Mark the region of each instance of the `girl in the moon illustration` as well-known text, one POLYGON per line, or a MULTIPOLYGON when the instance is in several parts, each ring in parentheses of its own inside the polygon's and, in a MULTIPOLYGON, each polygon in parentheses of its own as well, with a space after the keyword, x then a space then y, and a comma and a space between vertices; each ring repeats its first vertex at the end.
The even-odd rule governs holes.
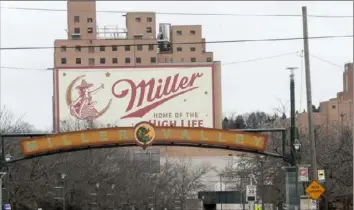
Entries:
POLYGON ((97 116, 99 113, 95 107, 95 105, 96 101, 92 101, 92 95, 96 93, 100 90, 104 88, 103 84, 99 87, 91 91, 88 90, 94 85, 89 83, 88 83, 84 80, 82 80, 81 84, 76 87, 77 90, 79 95, 77 99, 72 102, 70 106, 70 111, 71 115, 77 118, 77 119, 84 120, 88 122, 92 122, 97 116))

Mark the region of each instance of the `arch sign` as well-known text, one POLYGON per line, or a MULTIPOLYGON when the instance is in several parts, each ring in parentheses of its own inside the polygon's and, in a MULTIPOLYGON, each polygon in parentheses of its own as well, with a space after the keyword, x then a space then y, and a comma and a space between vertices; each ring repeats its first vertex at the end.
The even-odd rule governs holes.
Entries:
POLYGON ((59 150, 78 149, 86 147, 97 147, 110 145, 123 146, 133 146, 137 145, 145 148, 151 145, 180 145, 182 146, 195 145, 215 147, 225 147, 225 149, 243 149, 264 152, 268 138, 266 135, 251 133, 232 131, 227 131, 218 129, 204 128, 167 127, 155 127, 151 124, 147 122, 142 122, 133 127, 123 127, 107 128, 92 130, 78 131, 51 135, 21 140, 22 155, 36 155, 54 152, 59 150))

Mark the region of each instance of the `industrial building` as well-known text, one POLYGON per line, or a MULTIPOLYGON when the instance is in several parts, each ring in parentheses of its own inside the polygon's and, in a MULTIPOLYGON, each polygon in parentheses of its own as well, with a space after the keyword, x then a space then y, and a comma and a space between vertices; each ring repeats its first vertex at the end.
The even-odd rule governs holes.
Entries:
POLYGON ((205 40, 202 35, 202 25, 172 25, 169 23, 159 23, 159 28, 156 28, 157 22, 155 12, 130 12, 125 15, 126 21, 126 28, 121 28, 114 26, 109 26, 101 28, 96 27, 97 18, 95 1, 81 1, 69 0, 67 3, 67 39, 61 40, 55 40, 54 44, 56 48, 54 55, 54 65, 56 68, 70 66, 136 66, 140 65, 144 66, 153 64, 170 63, 182 63, 213 62, 213 52, 206 52, 205 40))

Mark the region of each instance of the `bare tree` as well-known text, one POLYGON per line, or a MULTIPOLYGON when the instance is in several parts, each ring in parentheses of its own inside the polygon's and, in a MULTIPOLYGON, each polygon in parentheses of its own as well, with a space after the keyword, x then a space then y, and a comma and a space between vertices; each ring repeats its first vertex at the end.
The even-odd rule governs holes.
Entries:
MULTIPOLYGON (((9 202, 13 204, 16 209, 24 209, 44 208, 49 209, 62 208, 62 200, 65 196, 66 204, 68 209, 88 209, 92 208, 111 209, 120 207, 124 209, 133 205, 137 208, 145 208, 149 206, 157 207, 167 207, 173 204, 177 197, 183 206, 188 198, 204 187, 200 178, 210 170, 208 165, 192 166, 191 162, 184 159, 176 162, 167 162, 161 169, 159 173, 151 173, 146 169, 147 163, 131 160, 127 157, 128 149, 124 148, 111 148, 109 149, 96 149, 58 154, 23 161, 9 165, 9 202), (66 174, 65 179, 61 179, 61 174, 66 174), (61 187, 65 186, 65 191, 61 187)), ((61 131, 64 132, 91 129, 99 127, 99 125, 89 124, 73 121, 62 122, 61 131)), ((17 132, 30 132, 30 126, 23 125, 23 130, 17 122, 16 126, 17 132)), ((2 124, 8 126, 9 130, 15 130, 12 123, 2 124)), ((9 152, 14 153, 14 149, 10 145, 9 152)), ((14 145, 18 145, 18 141, 12 141, 14 145)))

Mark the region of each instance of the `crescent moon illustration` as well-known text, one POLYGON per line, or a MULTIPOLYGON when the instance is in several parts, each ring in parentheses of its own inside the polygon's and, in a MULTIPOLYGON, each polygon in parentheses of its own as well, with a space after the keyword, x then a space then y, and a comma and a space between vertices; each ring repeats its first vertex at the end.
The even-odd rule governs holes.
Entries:
MULTIPOLYGON (((72 90, 75 83, 82 78, 86 76, 87 75, 83 75, 79 76, 72 81, 68 86, 66 90, 66 102, 69 107, 72 103, 72 90)), ((101 116, 110 108, 112 101, 112 99, 110 99, 108 103, 104 109, 97 114, 96 118, 100 117, 101 116)))

